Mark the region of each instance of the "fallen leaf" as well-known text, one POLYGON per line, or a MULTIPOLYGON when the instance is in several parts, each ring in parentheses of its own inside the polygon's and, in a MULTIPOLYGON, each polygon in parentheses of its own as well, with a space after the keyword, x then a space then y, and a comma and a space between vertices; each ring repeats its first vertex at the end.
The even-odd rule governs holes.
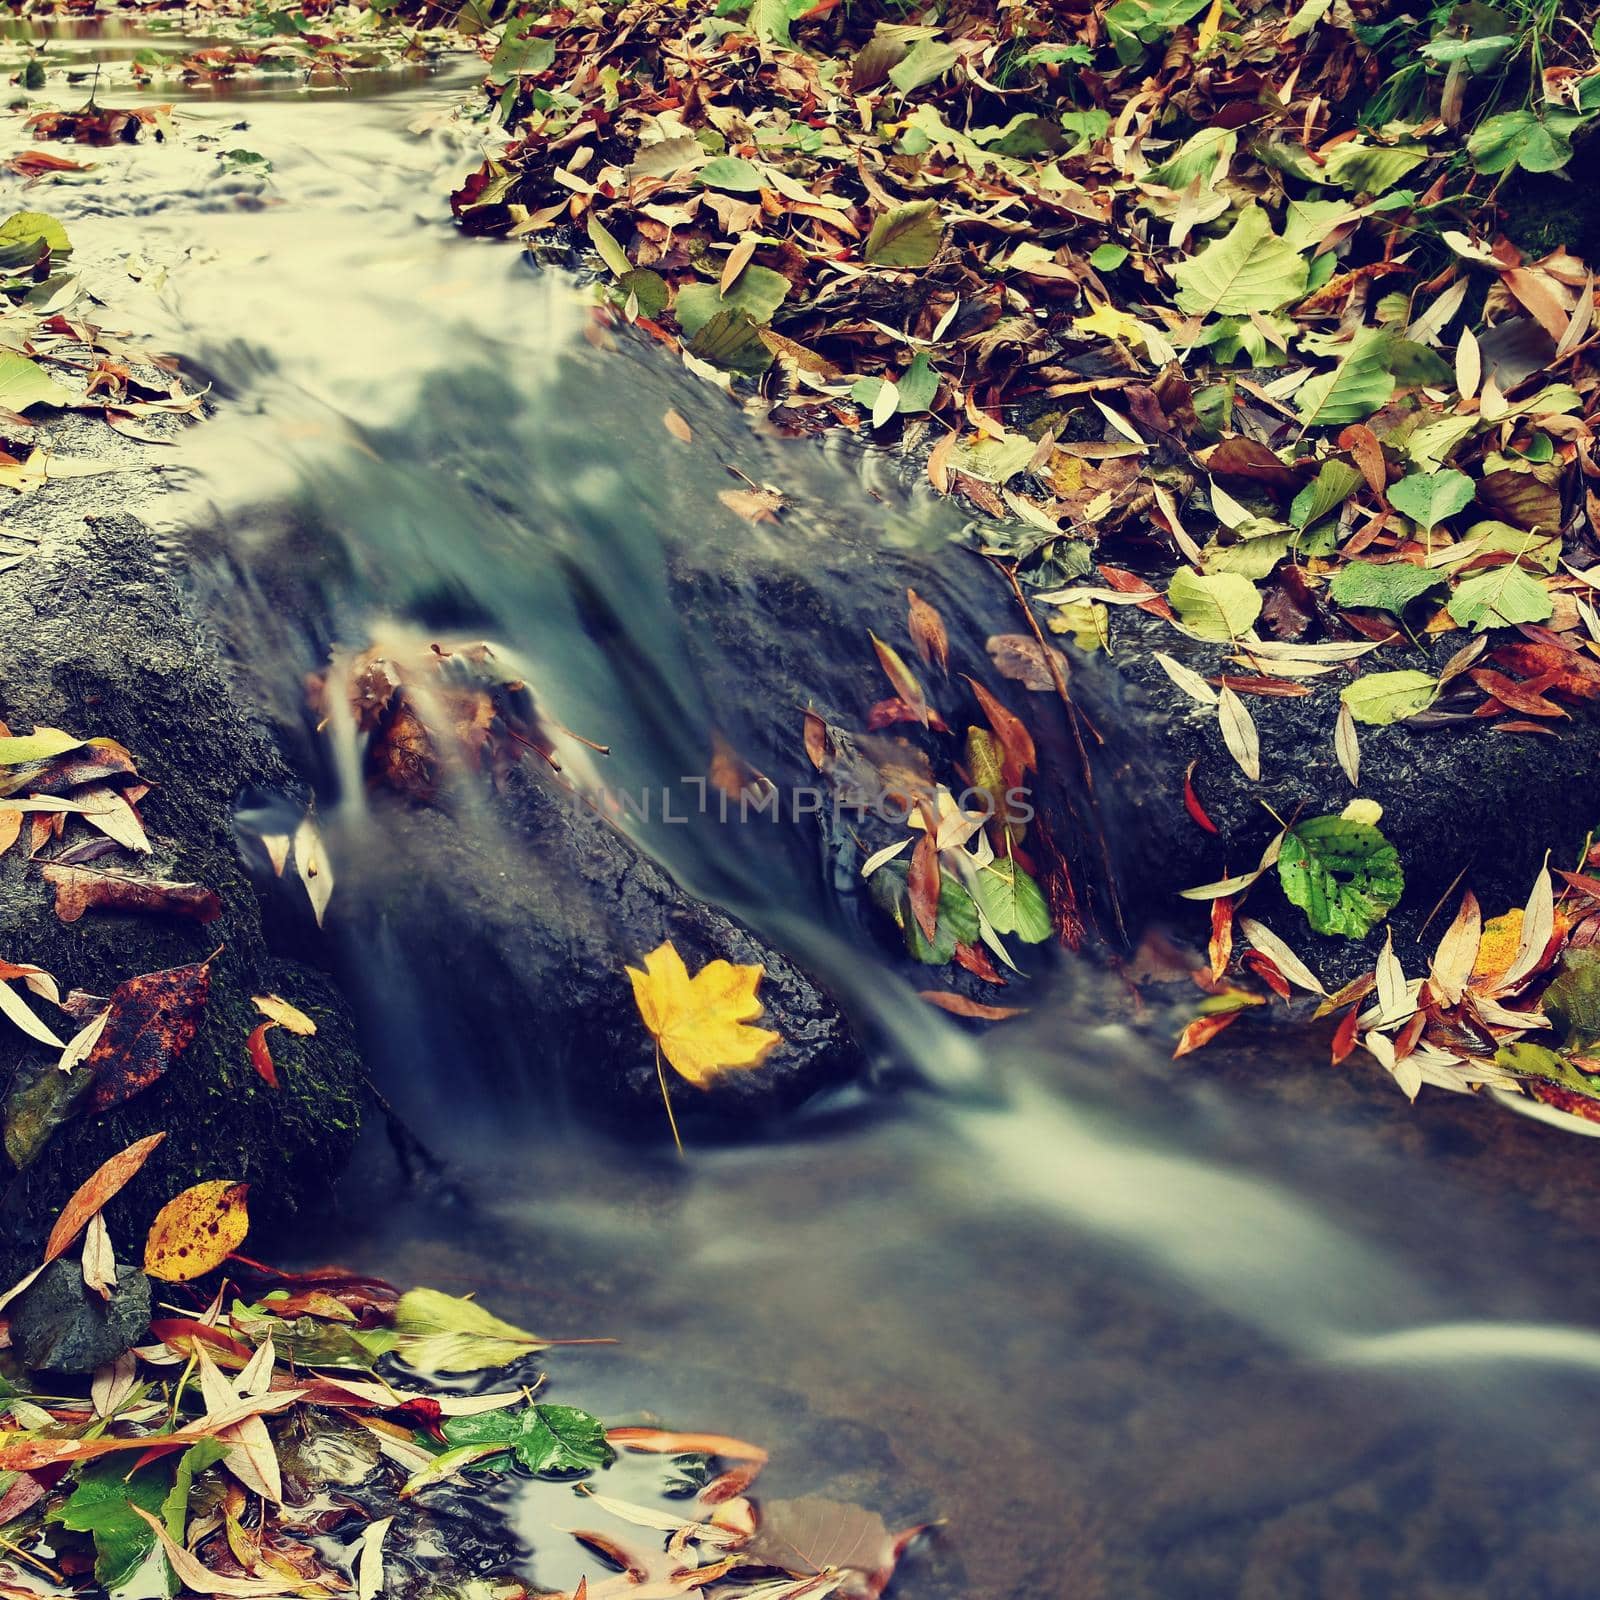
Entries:
POLYGON ((932 1004, 956 1016, 978 1020, 991 1021, 1005 1020, 1024 1014, 1027 1008, 990 1005, 955 992, 926 990, 919 991, 920 997, 932 1004))
POLYGON ((137 879, 125 875, 85 867, 48 864, 41 869, 43 878, 55 888, 55 913, 62 923, 76 922, 88 909, 175 916, 207 924, 221 915, 222 907, 217 894, 201 885, 155 879, 137 879))
POLYGON ((765 970, 761 965, 736 965, 720 959, 709 962, 692 980, 681 957, 669 939, 644 957, 643 970, 627 968, 641 1017, 673 1069, 697 1087, 708 1088, 722 1072, 758 1067, 772 1049, 783 1041, 780 1034, 748 1025, 764 1010, 756 991, 765 970))
POLYGON ((217 1268, 244 1242, 249 1226, 247 1203, 249 1185, 222 1179, 203 1182, 186 1189, 163 1206, 151 1226, 145 1243, 144 1270, 149 1276, 169 1282, 188 1282, 217 1268))
POLYGON ((546 1347, 544 1341, 492 1315, 472 1300, 451 1296, 433 1289, 418 1288, 400 1297, 394 1316, 398 1355, 420 1373, 461 1373, 500 1367, 546 1347))
POLYGON ((124 1102, 159 1079, 194 1039, 209 995, 210 961, 131 978, 118 985, 110 997, 110 1013, 100 1038, 87 1058, 86 1066, 94 1075, 88 1109, 99 1113, 124 1102))

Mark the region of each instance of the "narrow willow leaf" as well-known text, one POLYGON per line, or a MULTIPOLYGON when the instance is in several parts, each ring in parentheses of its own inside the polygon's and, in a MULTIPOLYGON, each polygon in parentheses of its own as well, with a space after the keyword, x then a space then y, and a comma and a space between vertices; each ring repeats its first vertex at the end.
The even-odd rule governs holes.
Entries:
POLYGON ((1476 394, 1482 374, 1482 359, 1478 342, 1470 328, 1463 328, 1457 346, 1454 365, 1457 388, 1463 399, 1470 399, 1476 394))
POLYGON ((1225 743, 1239 767, 1251 781, 1260 781, 1260 750, 1258 733, 1252 718, 1240 697, 1230 688, 1225 686, 1220 690, 1218 712, 1225 743))
POLYGON ((1215 705, 1219 702, 1217 693, 1201 675, 1164 652, 1156 651, 1154 658, 1175 685, 1198 702, 1207 705, 1215 705))
POLYGON ((1340 765, 1352 785, 1359 788, 1360 762, 1360 750, 1354 717, 1348 704, 1341 701, 1336 723, 1334 738, 1335 752, 1340 765))

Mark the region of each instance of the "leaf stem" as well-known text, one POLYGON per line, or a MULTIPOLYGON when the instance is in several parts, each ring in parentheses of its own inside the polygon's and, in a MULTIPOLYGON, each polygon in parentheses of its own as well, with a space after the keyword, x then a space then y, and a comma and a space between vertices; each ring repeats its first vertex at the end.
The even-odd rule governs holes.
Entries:
POLYGON ((676 1121, 664 1072, 659 1041, 657 1041, 655 1051, 655 1063, 663 1101, 678 1154, 681 1160, 685 1155, 684 1148, 676 1121))

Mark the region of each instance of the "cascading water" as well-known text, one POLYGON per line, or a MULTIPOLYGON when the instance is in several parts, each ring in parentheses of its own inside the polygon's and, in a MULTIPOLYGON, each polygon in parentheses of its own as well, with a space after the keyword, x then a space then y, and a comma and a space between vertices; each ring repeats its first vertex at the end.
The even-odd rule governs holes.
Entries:
MULTIPOLYGON (((942 1515, 950 1526, 896 1583, 904 1596, 1516 1597, 1592 1595, 1596 1449, 1572 1423, 1597 1394, 1600 1296, 1587 1282, 1594 1238, 1586 1146, 1464 1104, 1408 1111, 1386 1080, 1329 1072, 1291 1045, 1184 1070, 1121 1015, 1121 987, 1092 971, 1062 971, 1031 986, 1028 1018, 976 1038, 949 1026, 882 968, 839 902, 831 861, 804 828, 660 822, 628 825, 683 883, 723 903, 823 978, 922 1090, 834 1100, 795 1120, 781 1138, 696 1149, 687 1165, 583 1135, 536 1081, 508 1117, 492 1050, 468 1072, 441 1065, 436 1014, 471 979, 418 966, 402 925, 341 929, 379 1083, 449 1162, 468 1208, 377 1176, 330 1249, 403 1280, 476 1287, 508 1315, 550 1332, 617 1334, 620 1350, 560 1353, 555 1365, 599 1407, 683 1412, 775 1443, 774 1486, 866 1493, 906 1520, 942 1515)), ((109 306, 212 382, 221 406, 172 451, 179 491, 149 508, 269 714, 321 752, 323 829, 338 880, 356 882, 385 836, 363 795, 361 734, 343 710, 313 737, 304 679, 386 637, 488 639, 559 723, 612 752, 572 744, 563 762, 584 787, 669 785, 703 768, 713 730, 744 747, 798 740, 800 706, 740 702, 750 652, 765 649, 799 685, 861 647, 773 613, 764 571, 786 562, 848 585, 846 548, 923 550, 958 642, 979 648, 987 625, 960 607, 982 578, 941 548, 954 518, 868 457, 756 438, 729 404, 629 340, 587 344, 584 294, 559 271, 533 275, 513 248, 458 238, 442 204, 472 137, 446 116, 473 73, 376 79, 365 98, 284 91, 181 99, 176 146, 115 151, 120 183, 52 194, 109 306), (717 507, 730 462, 783 488, 797 507, 779 528, 744 525, 717 507), (701 554, 706 611, 683 615, 671 571, 685 549, 701 554), (229 176, 214 157, 224 142, 268 157, 271 182, 229 176), (669 406, 693 424, 692 451, 660 427, 669 406)), ((251 796, 246 834, 282 831, 272 798, 251 796)), ((453 826, 493 833, 490 810, 462 801, 453 826)), ((79 40, 85 61, 135 42, 79 40)))

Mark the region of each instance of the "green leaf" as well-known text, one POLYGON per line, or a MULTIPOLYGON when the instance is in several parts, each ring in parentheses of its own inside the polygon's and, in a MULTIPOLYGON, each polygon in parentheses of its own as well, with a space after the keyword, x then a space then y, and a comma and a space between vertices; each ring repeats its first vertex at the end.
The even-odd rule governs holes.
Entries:
MULTIPOLYGON (((93 1537, 96 1552, 95 1581, 113 1592, 133 1579, 158 1542, 153 1529, 132 1509, 137 1506, 154 1515, 160 1512, 171 1487, 170 1464, 159 1461, 128 1476, 128 1464, 122 1460, 92 1462, 78 1468, 75 1491, 51 1517, 64 1527, 93 1537)), ((165 1589, 170 1594, 177 1588, 175 1582, 165 1589)))
POLYGON ((1199 178, 1203 189, 1210 188, 1220 162, 1231 161, 1237 149, 1238 137, 1236 130, 1208 127, 1193 135, 1165 162, 1145 174, 1141 183, 1183 191, 1199 178))
POLYGON ((1538 535, 1496 519, 1487 519, 1471 524, 1461 537, 1464 545, 1475 543, 1474 558, 1490 554, 1505 554, 1526 565, 1553 574, 1558 564, 1561 550, 1560 534, 1538 535))
POLYGON ((1588 1074, 1554 1050, 1526 1041, 1501 1046, 1494 1057, 1496 1065, 1519 1075, 1539 1078, 1591 1099, 1600 1099, 1600 1076, 1588 1074))
POLYGON ((763 373, 772 363, 773 353, 762 340, 760 327, 745 313, 731 308, 716 315, 696 333, 688 346, 690 353, 722 369, 752 377, 763 373))
POLYGON ((714 159, 701 168, 696 176, 703 185, 731 192, 751 194, 758 192, 763 186, 764 179, 760 168, 744 158, 724 155, 714 159))
POLYGON ((811 6, 812 0, 754 0, 750 7, 748 19, 751 30, 757 37, 770 39, 786 50, 795 48, 790 25, 811 6))
POLYGON ((874 223, 865 246, 864 255, 868 262, 878 266, 919 268, 929 265, 937 255, 943 239, 943 227, 937 203, 932 200, 923 200, 900 206, 878 216, 874 223))
POLYGON ((593 1415, 572 1406, 538 1403, 516 1411, 494 1411, 453 1418, 444 1423, 442 1432, 452 1446, 489 1444, 503 1446, 529 1472, 560 1474, 587 1472, 609 1465, 616 1455, 605 1439, 605 1425, 593 1415))
POLYGON ((1520 109, 1487 118, 1477 126, 1467 140, 1467 150, 1477 171, 1488 174, 1499 174, 1517 165, 1530 172, 1552 172, 1564 167, 1572 157, 1572 147, 1566 129, 1554 114, 1544 120, 1530 109, 1520 109))
POLYGON ((1330 152, 1323 170, 1325 180, 1356 194, 1382 195, 1428 158, 1427 151, 1418 148, 1370 146, 1357 141, 1348 141, 1330 152))
POLYGON ((653 270, 636 268, 627 272, 617 280, 612 297, 625 304, 630 295, 636 300, 640 316, 653 320, 659 317, 670 304, 671 292, 666 280, 653 270))
POLYGON ((597 215, 591 211, 588 218, 587 229, 588 237, 607 268, 619 279, 633 271, 633 265, 618 241, 600 221, 597 215))
POLYGON ((33 734, 0 736, 0 766, 21 765, 49 759, 80 747, 85 741, 61 730, 49 729, 37 729, 33 734))
POLYGON ((11 214, 0 226, 0 250, 33 244, 42 244, 54 255, 70 254, 72 248, 67 232, 59 221, 45 213, 34 211, 20 211, 11 214))
POLYGON ((996 860, 978 870, 973 884, 977 904, 998 934, 1014 934, 1027 943, 1039 943, 1049 938, 1053 930, 1048 907, 1037 882, 1010 858, 996 860))
POLYGON ((681 328, 691 339, 719 314, 731 310, 744 313, 754 324, 765 325, 783 302, 790 289, 790 281, 782 274, 754 263, 746 265, 725 295, 713 283, 692 283, 679 290, 673 309, 681 328))
POLYGON ((1600 1037, 1600 956, 1590 949, 1565 952, 1562 961, 1562 969, 1547 987, 1541 999, 1542 1009, 1560 1026, 1567 1043, 1587 1051, 1600 1037))
POLYGON ((1426 709, 1438 694, 1438 681, 1422 671, 1406 670, 1366 673, 1341 689, 1340 697, 1356 721, 1374 726, 1385 726, 1426 709))
POLYGON ((1354 466, 1335 458, 1323 462, 1315 479, 1296 494, 1291 506, 1290 520, 1295 529, 1303 529, 1321 520, 1341 505, 1362 480, 1362 473, 1354 466))
POLYGON ((1129 256, 1129 250, 1122 245, 1107 243, 1097 247, 1088 257, 1091 266, 1100 272, 1117 270, 1126 262, 1129 256))
POLYGON ((1166 596, 1187 628, 1202 638, 1218 641, 1228 641, 1238 638, 1252 627, 1260 614, 1262 598, 1249 580, 1234 573, 1199 574, 1187 568, 1175 573, 1166 596))
POLYGON ((1306 263, 1294 249, 1273 234, 1266 212, 1256 205, 1245 210, 1230 232, 1198 255, 1172 269, 1179 288, 1176 298, 1180 309, 1190 315, 1266 313, 1276 310, 1303 295, 1307 279, 1306 263))
POLYGON ((194 1479, 200 1473, 223 1459, 229 1447, 215 1439, 207 1439, 191 1446, 179 1456, 174 1483, 162 1503, 160 1514, 170 1536, 180 1544, 185 1544, 188 1502, 194 1479))
POLYGON ((1304 426, 1340 426, 1365 419, 1390 400, 1396 383, 1386 364, 1392 336, 1380 329, 1364 328, 1356 335, 1345 358, 1334 371, 1314 377, 1301 386, 1295 397, 1304 426))
POLYGON ((529 30, 544 18, 517 18, 507 24, 489 67, 487 82, 494 87, 502 86, 521 76, 542 73, 555 62, 555 41, 547 37, 530 37, 529 30))
POLYGON ((903 904, 903 926, 908 951, 916 959, 928 964, 942 965, 952 959, 956 943, 971 943, 979 937, 977 907, 968 891, 948 873, 941 873, 935 940, 929 944, 907 902, 903 904))
POLYGON ((1457 586, 1448 603, 1449 614, 1459 624, 1480 632, 1492 627, 1544 621, 1553 614, 1553 603, 1548 592, 1538 581, 1514 563, 1466 579, 1457 586))
POLYGON ((1464 439, 1474 431, 1478 424, 1477 417, 1444 417, 1415 428, 1405 442, 1405 448, 1412 461, 1426 472, 1436 472, 1464 439))
POLYGON ((1516 39, 1503 33, 1472 38, 1435 37, 1422 47, 1420 53, 1425 59, 1448 64, 1459 60, 1467 62, 1468 69, 1475 73, 1495 64, 1502 56, 1515 47, 1516 39))
POLYGON ((466 1372, 502 1367, 545 1346, 537 1337, 492 1315, 474 1302, 425 1287, 408 1291, 399 1301, 395 1316, 398 1355, 419 1372, 466 1372))
POLYGON ((960 52, 952 45, 925 38, 917 40, 910 51, 888 74, 889 80, 901 94, 906 95, 944 75, 960 58, 960 52))
POLYGON ((1334 576, 1330 589, 1333 599, 1341 605, 1382 610, 1399 617, 1407 605, 1443 581, 1442 572, 1402 561, 1383 563, 1356 561, 1344 567, 1334 576))
POLYGON ((1396 850, 1376 827, 1329 814, 1302 822, 1285 832, 1278 863, 1279 878, 1287 898, 1306 912, 1309 924, 1317 933, 1362 938, 1396 906, 1404 890, 1404 876, 1396 850))
POLYGON ((1389 498, 1393 506, 1429 532, 1445 519, 1460 512, 1473 500, 1475 490, 1472 480, 1465 474, 1452 468, 1431 474, 1412 474, 1392 486, 1389 491, 1389 498))
MULTIPOLYGON (((937 392, 940 377, 932 368, 926 352, 919 352, 898 381, 896 411, 902 415, 920 413, 928 410, 937 392)), ((885 381, 877 376, 859 379, 851 388, 851 398, 870 411, 874 408, 885 381)))
POLYGON ((76 398, 72 392, 58 383, 33 361, 13 351, 0 349, 0 406, 15 412, 23 412, 33 405, 43 404, 61 407, 71 405, 76 398))

